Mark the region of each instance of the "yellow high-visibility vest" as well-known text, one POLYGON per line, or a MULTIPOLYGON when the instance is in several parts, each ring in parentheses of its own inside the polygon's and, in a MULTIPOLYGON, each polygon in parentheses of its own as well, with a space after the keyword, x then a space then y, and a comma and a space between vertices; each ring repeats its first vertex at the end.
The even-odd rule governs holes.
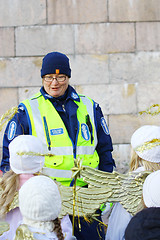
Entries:
MULTIPOLYGON (((74 165, 74 158, 78 158, 82 161, 82 165, 97 168, 99 163, 99 158, 97 152, 96 153, 97 137, 94 115, 94 105, 93 100, 87 97, 80 95, 80 102, 76 101, 74 102, 78 105, 77 114, 78 123, 77 136, 77 140, 75 146, 72 142, 69 136, 66 128, 60 116, 50 101, 45 99, 41 93, 39 92, 31 98, 25 100, 21 103, 25 108, 28 118, 30 129, 30 134, 38 137, 41 139, 44 146, 44 152, 56 155, 52 157, 45 156, 45 164, 44 173, 49 173, 50 177, 60 182, 64 185, 69 186, 71 181, 71 169, 74 165), (89 117, 90 126, 87 125, 86 121, 86 117, 89 117)), ((78 179, 76 184, 80 186, 86 185, 82 179, 78 179)))

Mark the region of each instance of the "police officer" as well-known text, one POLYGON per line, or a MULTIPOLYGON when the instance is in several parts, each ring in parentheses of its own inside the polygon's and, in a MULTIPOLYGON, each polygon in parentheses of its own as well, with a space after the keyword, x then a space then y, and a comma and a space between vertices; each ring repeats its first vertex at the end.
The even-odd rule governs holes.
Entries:
MULTIPOLYGON (((104 171, 112 172, 113 168, 115 164, 111 154, 112 150, 112 143, 108 128, 101 110, 100 106, 88 97, 78 94, 73 87, 69 85, 69 80, 71 76, 71 71, 68 57, 60 52, 50 52, 43 59, 41 71, 42 82, 43 84, 39 92, 29 99, 24 100, 23 102, 19 104, 18 111, 8 124, 5 131, 3 142, 3 157, 1 163, 1 170, 4 172, 9 170, 9 158, 8 145, 17 135, 28 134, 39 137, 43 143, 45 151, 52 153, 56 156, 52 157, 45 157, 45 173, 53 177, 64 185, 70 186, 71 182, 71 169, 74 165, 74 161, 78 156, 83 162, 83 164, 104 171)), ((80 232, 76 223, 75 226, 75 235, 79 240, 87 239, 97 240, 101 234, 102 240, 104 237, 104 232, 99 227, 98 222, 94 222, 89 224, 82 220, 81 223, 82 230, 80 232)), ((76 184, 80 186, 86 186, 86 183, 81 180, 83 179, 78 179, 76 184)))

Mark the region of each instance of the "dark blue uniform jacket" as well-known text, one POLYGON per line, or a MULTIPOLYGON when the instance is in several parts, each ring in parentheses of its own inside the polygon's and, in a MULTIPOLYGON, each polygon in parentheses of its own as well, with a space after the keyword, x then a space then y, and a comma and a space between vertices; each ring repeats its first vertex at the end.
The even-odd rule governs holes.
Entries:
MULTIPOLYGON (((79 101, 79 97, 73 87, 69 86, 64 95, 60 97, 56 98, 52 97, 46 93, 43 87, 40 90, 45 99, 49 99, 56 109, 61 117, 67 129, 69 135, 73 143, 75 142, 78 125, 76 112, 78 107, 77 105, 73 100, 79 101)), ((100 107, 96 102, 95 105, 95 110, 96 128, 97 132, 98 142, 96 149, 100 159, 99 169, 105 171, 112 172, 113 168, 115 165, 111 152, 113 151, 111 138, 109 132, 106 131, 107 126, 108 125, 104 126, 105 121, 100 107)), ((26 113, 24 108, 20 104, 18 109, 18 113, 16 113, 12 119, 8 124, 5 130, 3 141, 3 155, 0 168, 4 172, 10 170, 9 161, 9 154, 8 145, 13 139, 8 140, 8 131, 10 123, 14 120, 15 132, 13 138, 19 135, 26 134, 31 134, 29 131, 29 126, 26 113)))

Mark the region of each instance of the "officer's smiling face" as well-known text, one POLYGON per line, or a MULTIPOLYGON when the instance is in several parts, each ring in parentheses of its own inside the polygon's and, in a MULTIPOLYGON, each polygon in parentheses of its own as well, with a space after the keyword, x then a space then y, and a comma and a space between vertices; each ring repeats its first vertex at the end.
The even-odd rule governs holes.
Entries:
POLYGON ((45 90, 50 96, 55 97, 55 98, 63 95, 68 87, 69 81, 69 80, 68 76, 67 76, 63 74, 48 74, 43 77, 43 85, 45 90), (58 79, 56 81, 55 77, 56 78, 58 79), (53 77, 54 79, 52 79, 53 77))

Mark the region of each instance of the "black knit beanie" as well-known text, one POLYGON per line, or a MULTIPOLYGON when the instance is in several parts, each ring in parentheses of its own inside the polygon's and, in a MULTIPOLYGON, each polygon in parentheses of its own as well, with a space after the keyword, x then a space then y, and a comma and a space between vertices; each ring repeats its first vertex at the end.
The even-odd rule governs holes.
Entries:
POLYGON ((42 77, 47 74, 64 74, 68 76, 70 79, 71 75, 71 71, 69 62, 69 58, 66 55, 59 52, 50 52, 52 53, 48 53, 43 59, 41 71, 41 77, 42 77))
POLYGON ((144 209, 136 214, 130 221, 125 231, 125 240, 159 240, 160 238, 160 208, 158 207, 154 207, 152 208, 148 208, 144 209))

